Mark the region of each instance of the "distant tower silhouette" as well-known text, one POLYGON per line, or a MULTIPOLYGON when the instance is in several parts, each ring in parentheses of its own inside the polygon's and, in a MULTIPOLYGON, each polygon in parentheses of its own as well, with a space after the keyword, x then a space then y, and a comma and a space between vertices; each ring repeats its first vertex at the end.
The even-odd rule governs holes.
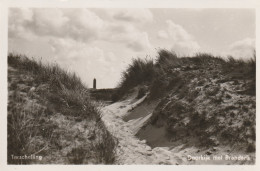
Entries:
POLYGON ((96 89, 96 79, 94 77, 93 84, 93 89, 96 89))

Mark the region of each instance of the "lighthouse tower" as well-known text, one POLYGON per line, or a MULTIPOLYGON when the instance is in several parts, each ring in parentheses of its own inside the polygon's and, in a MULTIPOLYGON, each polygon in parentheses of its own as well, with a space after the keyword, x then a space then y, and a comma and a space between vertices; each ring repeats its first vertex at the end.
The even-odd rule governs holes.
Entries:
POLYGON ((93 89, 96 89, 96 79, 94 77, 93 82, 93 89))

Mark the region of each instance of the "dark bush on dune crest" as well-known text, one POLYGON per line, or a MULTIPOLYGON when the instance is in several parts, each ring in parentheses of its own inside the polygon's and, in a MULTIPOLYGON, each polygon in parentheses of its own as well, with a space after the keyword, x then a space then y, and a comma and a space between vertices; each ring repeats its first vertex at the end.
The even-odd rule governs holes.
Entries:
POLYGON ((122 81, 120 85, 120 87, 126 87, 126 88, 135 86, 141 84, 149 82, 153 79, 155 72, 154 68, 154 64, 153 60, 149 59, 144 59, 144 60, 137 58, 139 59, 133 59, 132 64, 130 64, 128 68, 123 72, 122 81))
POLYGON ((156 70, 154 70, 154 61, 151 59, 147 59, 147 58, 143 60, 144 59, 137 58, 139 59, 133 59, 131 64, 128 67, 122 74, 121 79, 121 81, 118 87, 119 87, 117 91, 113 94, 113 101, 117 101, 118 100, 123 96, 124 96, 127 91, 135 86, 144 84, 144 85, 148 84, 152 81, 156 74, 156 70))

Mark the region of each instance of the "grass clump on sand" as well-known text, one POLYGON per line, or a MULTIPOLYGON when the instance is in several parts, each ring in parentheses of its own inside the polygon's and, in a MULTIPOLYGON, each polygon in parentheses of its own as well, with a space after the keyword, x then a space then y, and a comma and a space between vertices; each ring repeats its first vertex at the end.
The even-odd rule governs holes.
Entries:
POLYGON ((48 164, 52 163, 61 164, 86 164, 90 163, 95 164, 109 164, 114 162, 115 154, 116 140, 107 130, 101 119, 101 113, 93 101, 90 100, 87 88, 82 83, 79 77, 72 73, 62 70, 57 64, 49 65, 20 55, 8 54, 8 148, 8 164, 15 164, 43 163, 48 164), (16 156, 23 156, 25 155, 36 155, 43 156, 41 160, 34 160, 12 159, 16 156))

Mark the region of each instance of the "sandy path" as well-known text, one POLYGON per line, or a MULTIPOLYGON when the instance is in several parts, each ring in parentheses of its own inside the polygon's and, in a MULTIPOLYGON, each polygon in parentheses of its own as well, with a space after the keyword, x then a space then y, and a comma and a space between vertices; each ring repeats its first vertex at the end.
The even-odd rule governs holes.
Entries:
POLYGON ((108 129, 119 141, 117 152, 116 164, 181 164, 182 162, 181 158, 175 155, 171 152, 166 149, 159 147, 153 149, 144 142, 146 141, 141 141, 136 137, 134 135, 131 128, 138 122, 144 122, 148 117, 142 119, 142 121, 132 122, 125 122, 121 119, 127 112, 127 111, 143 101, 145 97, 131 104, 131 99, 120 102, 114 103, 110 105, 103 108, 102 110, 103 116, 102 118, 108 129))

